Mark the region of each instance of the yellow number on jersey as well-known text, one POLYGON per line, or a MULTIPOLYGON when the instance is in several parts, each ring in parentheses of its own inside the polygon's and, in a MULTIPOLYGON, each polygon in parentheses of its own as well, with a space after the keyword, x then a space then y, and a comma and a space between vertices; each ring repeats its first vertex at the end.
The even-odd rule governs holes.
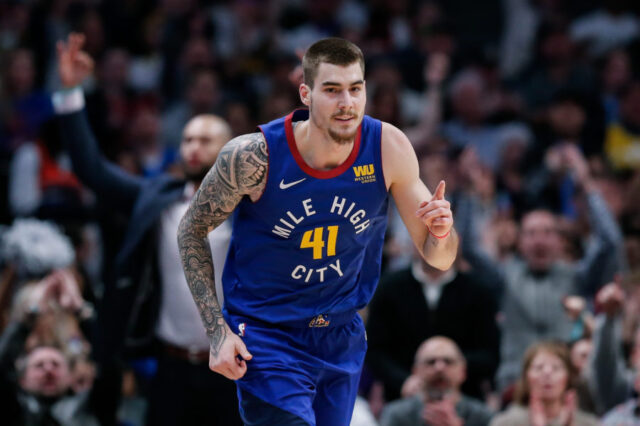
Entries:
MULTIPOLYGON (((313 260, 322 259, 322 250, 325 246, 325 243, 323 239, 323 227, 318 227, 314 229, 306 231, 303 235, 300 247, 301 249, 308 248, 313 248, 313 260)), ((338 226, 328 226, 328 237, 327 256, 335 256, 336 252, 336 245, 338 229, 338 226)))

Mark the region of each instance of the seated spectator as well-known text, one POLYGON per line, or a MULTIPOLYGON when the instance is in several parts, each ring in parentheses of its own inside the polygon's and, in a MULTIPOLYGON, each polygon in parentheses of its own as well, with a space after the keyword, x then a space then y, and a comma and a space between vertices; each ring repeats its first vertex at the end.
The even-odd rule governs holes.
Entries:
POLYGON ((599 424, 597 418, 578 409, 574 380, 575 374, 572 367, 568 349, 564 344, 555 342, 539 342, 529 348, 524 357, 521 374, 516 388, 515 401, 505 412, 496 416, 490 426, 567 425, 576 425, 587 426, 599 424))
POLYGON ((446 425, 487 425, 492 417, 492 411, 480 402, 466 396, 461 392, 460 387, 466 376, 466 361, 459 348, 453 341, 445 337, 435 336, 422 343, 417 351, 413 367, 413 376, 417 378, 418 394, 391 403, 384 409, 380 422, 382 426, 409 426, 421 424, 446 425))
POLYGON ((446 271, 437 270, 415 256, 412 266, 384 276, 370 304, 367 328, 369 348, 367 356, 367 364, 375 375, 384 382, 385 396, 388 401, 407 395, 413 378, 411 371, 416 351, 424 340, 433 336, 442 335, 454 340, 460 347, 468 363, 468 376, 462 391, 474 397, 483 397, 483 391, 488 388, 498 363, 499 332, 495 320, 497 307, 494 299, 479 281, 475 274, 462 272, 455 266, 446 271))

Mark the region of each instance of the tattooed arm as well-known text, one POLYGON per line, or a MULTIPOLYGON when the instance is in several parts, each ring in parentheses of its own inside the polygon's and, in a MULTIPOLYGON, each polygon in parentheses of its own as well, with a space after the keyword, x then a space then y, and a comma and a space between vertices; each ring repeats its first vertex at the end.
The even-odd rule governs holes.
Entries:
POLYGON ((266 142, 261 132, 237 137, 226 144, 221 151, 216 162, 202 182, 180 224, 178 231, 178 244, 186 279, 210 340, 210 369, 236 381, 246 373, 246 360, 250 360, 251 356, 241 339, 230 330, 224 319, 217 299, 214 281, 213 263, 207 235, 229 217, 232 212, 245 195, 257 201, 265 187, 268 162, 268 156, 266 142), (243 360, 237 360, 236 355, 242 356, 243 360))

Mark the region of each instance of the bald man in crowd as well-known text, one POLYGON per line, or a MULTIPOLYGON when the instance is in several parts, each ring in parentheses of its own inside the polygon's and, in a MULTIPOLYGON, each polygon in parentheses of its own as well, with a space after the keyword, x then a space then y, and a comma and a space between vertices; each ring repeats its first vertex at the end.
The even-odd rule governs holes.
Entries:
POLYGON ((420 392, 416 395, 392 402, 385 407, 380 422, 381 426, 409 426, 422 424, 448 426, 479 426, 488 424, 493 414, 490 409, 480 402, 462 394, 460 388, 466 377, 466 362, 458 345, 452 340, 446 337, 436 336, 425 340, 420 346, 416 354, 412 374, 421 381, 420 392))
MULTIPOLYGON (((74 171, 83 183, 95 192, 101 204, 124 213, 128 221, 113 267, 105 268, 105 289, 98 320, 100 326, 95 348, 101 374, 97 379, 113 382, 103 405, 103 422, 112 423, 117 405, 120 373, 126 350, 152 347, 158 359, 158 369, 152 383, 147 423, 155 425, 198 424, 216 425, 231 425, 240 424, 234 383, 208 371, 209 341, 204 329, 193 325, 200 323, 200 317, 185 280, 178 251, 176 236, 180 220, 202 180, 215 161, 222 147, 231 137, 231 129, 225 121, 214 115, 199 115, 191 119, 184 129, 179 149, 184 179, 165 174, 150 178, 135 176, 106 161, 100 153, 86 117, 81 83, 93 70, 93 60, 80 49, 85 41, 82 35, 72 34, 66 43, 58 43, 58 71, 64 90, 54 93, 53 103, 60 122, 64 141, 72 160, 74 171)), ((230 225, 224 224, 208 235, 216 273, 216 283, 220 284, 230 236, 230 225)))

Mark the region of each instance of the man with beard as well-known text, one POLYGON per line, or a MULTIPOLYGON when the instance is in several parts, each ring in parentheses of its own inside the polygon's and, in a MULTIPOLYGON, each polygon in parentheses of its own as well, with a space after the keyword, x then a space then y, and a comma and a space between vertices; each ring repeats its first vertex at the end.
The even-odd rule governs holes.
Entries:
POLYGON ((398 129, 364 114, 366 101, 363 51, 344 39, 328 38, 313 43, 302 59, 304 81, 299 87, 299 97, 308 110, 298 110, 260 127, 260 132, 238 136, 225 145, 211 171, 207 174, 181 222, 177 235, 185 274, 210 339, 210 368, 237 383, 244 425, 349 425, 367 345, 363 322, 357 312, 370 301, 379 277, 390 193, 418 251, 426 262, 444 271, 455 261, 458 243, 449 202, 444 199, 445 181, 441 181, 432 194, 420 179, 418 162, 409 139, 398 129), (207 235, 233 213, 234 217, 231 243, 223 274, 225 300, 224 313, 217 302, 214 272, 207 235))
MULTIPOLYGON (((126 349, 146 347, 151 340, 158 359, 158 369, 151 386, 150 405, 147 411, 149 424, 230 425, 239 424, 235 388, 232 383, 208 371, 209 341, 204 330, 196 325, 200 320, 182 270, 176 238, 179 221, 206 173, 231 135, 229 124, 215 115, 199 115, 190 120, 184 128, 180 148, 185 180, 166 175, 146 178, 131 175, 103 159, 87 121, 84 109, 84 97, 80 84, 93 68, 93 60, 81 50, 85 38, 79 34, 71 34, 67 43, 59 42, 57 49, 59 74, 64 90, 54 93, 53 101, 61 126, 64 141, 71 157, 75 172, 82 182, 94 191, 101 202, 125 214, 128 219, 127 229, 113 266, 105 269, 105 291, 99 311, 99 328, 95 348, 100 374, 98 380, 111 381, 111 391, 103 401, 103 416, 108 419, 114 415, 120 386, 119 377, 126 349)), ((229 242, 230 226, 225 224, 209 235, 216 272, 216 283, 221 283, 220 278, 229 242)))
POLYGON ((424 341, 417 351, 412 373, 422 381, 422 392, 415 396, 392 402, 385 407, 380 422, 381 426, 410 426, 424 424, 446 426, 479 426, 489 424, 493 414, 484 404, 462 394, 459 389, 466 377, 466 362, 458 346, 449 338, 437 336, 424 341))

